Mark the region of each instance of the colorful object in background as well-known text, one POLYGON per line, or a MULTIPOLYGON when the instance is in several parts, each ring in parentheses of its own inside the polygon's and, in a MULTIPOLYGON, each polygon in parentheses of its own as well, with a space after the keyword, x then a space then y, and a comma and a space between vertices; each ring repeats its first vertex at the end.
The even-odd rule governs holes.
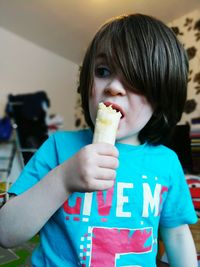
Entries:
POLYGON ((187 184, 188 184, 192 198, 195 209, 197 213, 197 216, 200 217, 200 176, 196 175, 186 175, 187 184))
POLYGON ((7 200, 7 193, 9 186, 10 188, 11 183, 8 183, 4 181, 1 181, 0 184, 0 209, 1 207, 7 200))
POLYGON ((200 117, 196 117, 196 118, 191 119, 191 127, 190 131, 191 147, 192 158, 193 166, 193 173, 198 174, 200 174, 200 117))
POLYGON ((12 125, 10 120, 9 117, 6 116, 0 119, 0 141, 5 141, 9 140, 10 137, 12 133, 12 125))

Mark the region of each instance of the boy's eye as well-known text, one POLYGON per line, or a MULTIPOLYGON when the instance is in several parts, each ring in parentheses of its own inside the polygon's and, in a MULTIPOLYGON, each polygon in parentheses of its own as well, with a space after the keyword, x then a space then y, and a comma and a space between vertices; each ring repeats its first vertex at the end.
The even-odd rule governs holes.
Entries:
POLYGON ((111 73, 111 72, 108 67, 100 66, 98 67, 96 67, 95 71, 95 75, 100 78, 104 78, 109 76, 111 73))

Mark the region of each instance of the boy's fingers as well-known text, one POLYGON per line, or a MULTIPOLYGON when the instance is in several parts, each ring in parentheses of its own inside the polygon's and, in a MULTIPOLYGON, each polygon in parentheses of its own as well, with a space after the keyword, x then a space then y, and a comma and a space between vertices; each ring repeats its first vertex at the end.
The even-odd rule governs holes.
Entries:
POLYGON ((96 176, 96 180, 114 180, 116 177, 116 171, 112 169, 102 168, 100 168, 98 173, 96 176))
POLYGON ((107 180, 109 181, 104 180, 104 182, 103 180, 99 186, 98 186, 96 190, 98 191, 102 190, 100 191, 105 190, 106 190, 114 186, 114 180, 107 180))
POLYGON ((96 144, 94 145, 96 145, 98 149, 98 153, 101 155, 105 155, 110 156, 117 157, 119 156, 119 152, 117 148, 114 146, 110 144, 100 143, 96 144))
POLYGON ((99 167, 104 168, 117 169, 119 165, 119 160, 117 158, 112 156, 113 157, 109 156, 103 156, 105 157, 101 157, 100 160, 99 167))
POLYGON ((106 190, 114 186, 114 180, 101 180, 101 182, 96 183, 91 187, 91 191, 89 188, 88 192, 99 191, 106 190))

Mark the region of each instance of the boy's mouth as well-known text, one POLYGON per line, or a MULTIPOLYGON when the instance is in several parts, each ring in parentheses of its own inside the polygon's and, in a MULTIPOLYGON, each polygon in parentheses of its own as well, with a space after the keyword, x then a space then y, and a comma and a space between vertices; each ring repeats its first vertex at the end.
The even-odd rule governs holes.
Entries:
POLYGON ((109 106, 110 106, 118 112, 120 112, 122 116, 121 115, 121 119, 125 116, 124 112, 120 106, 114 103, 110 102, 104 102, 104 105, 108 107, 109 106))

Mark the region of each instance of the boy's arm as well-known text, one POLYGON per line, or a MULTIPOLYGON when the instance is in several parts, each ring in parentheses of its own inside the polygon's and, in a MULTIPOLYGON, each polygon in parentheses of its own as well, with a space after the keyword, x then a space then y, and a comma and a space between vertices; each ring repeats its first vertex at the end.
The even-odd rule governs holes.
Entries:
POLYGON ((74 156, 52 170, 42 179, 30 189, 8 201, 0 210, 0 245, 7 248, 16 246, 26 241, 36 234, 63 203, 64 203, 71 193, 76 192, 88 192, 108 189, 113 186, 116 173, 116 169, 118 166, 118 152, 116 148, 109 144, 92 144, 83 148, 76 154, 74 156))
POLYGON ((197 256, 195 247, 193 239, 189 228, 188 225, 183 225, 174 228, 170 228, 160 227, 160 231, 162 239, 164 243, 167 255, 169 261, 170 267, 197 267, 198 265, 197 260, 197 256))
POLYGON ((60 176, 60 170, 61 169, 57 168, 52 171, 43 179, 34 186, 27 191, 17 196, 11 198, 0 210, 0 246, 7 248, 13 247, 18 245, 21 243, 26 241, 36 234, 46 222, 53 214, 62 204, 68 196, 67 192, 62 185, 62 179, 58 179, 60 176))

